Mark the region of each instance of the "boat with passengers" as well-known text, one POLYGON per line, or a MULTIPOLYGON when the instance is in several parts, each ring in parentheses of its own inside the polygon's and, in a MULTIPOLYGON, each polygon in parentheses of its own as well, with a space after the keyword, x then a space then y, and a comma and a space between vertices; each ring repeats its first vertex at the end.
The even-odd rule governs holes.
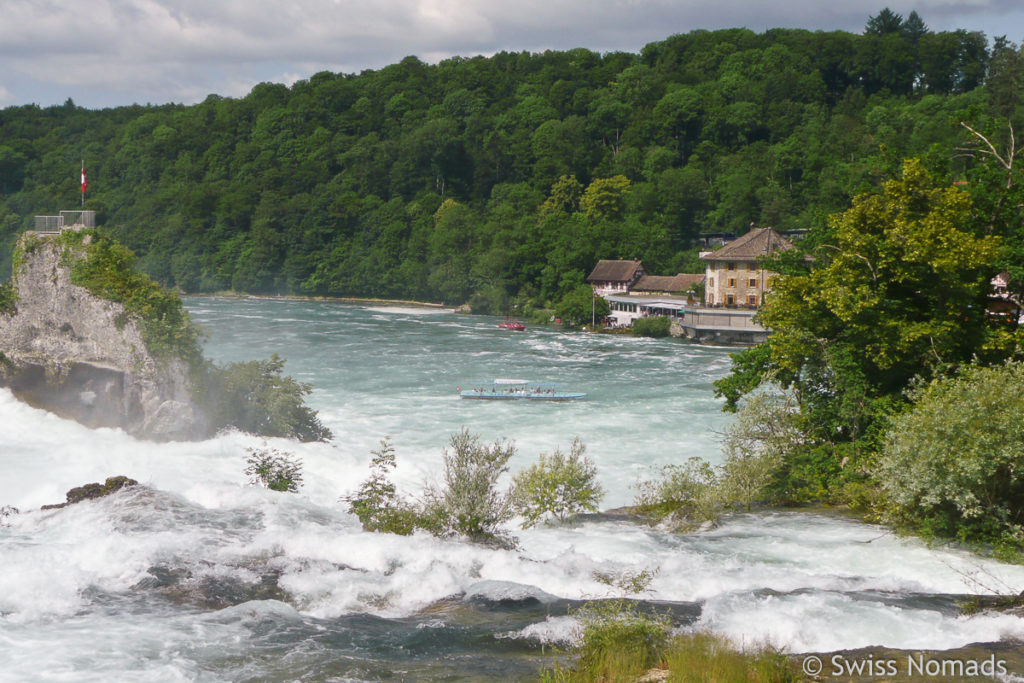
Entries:
POLYGON ((525 331, 526 327, 525 324, 518 320, 508 317, 505 320, 498 323, 498 327, 504 329, 516 331, 525 331))
POLYGON ((579 399, 585 397, 585 393, 563 391, 557 384, 538 382, 522 379, 496 379, 492 381, 474 383, 467 389, 463 389, 460 385, 457 389, 461 398, 465 399, 486 400, 523 400, 546 401, 565 401, 579 399))

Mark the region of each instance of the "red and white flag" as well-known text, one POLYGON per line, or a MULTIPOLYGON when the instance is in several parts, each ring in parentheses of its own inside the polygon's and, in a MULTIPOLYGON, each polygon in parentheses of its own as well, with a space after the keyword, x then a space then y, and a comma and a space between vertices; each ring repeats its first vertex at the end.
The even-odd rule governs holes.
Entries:
POLYGON ((86 173, 84 169, 84 164, 81 170, 81 189, 83 196, 86 192, 87 184, 86 173))

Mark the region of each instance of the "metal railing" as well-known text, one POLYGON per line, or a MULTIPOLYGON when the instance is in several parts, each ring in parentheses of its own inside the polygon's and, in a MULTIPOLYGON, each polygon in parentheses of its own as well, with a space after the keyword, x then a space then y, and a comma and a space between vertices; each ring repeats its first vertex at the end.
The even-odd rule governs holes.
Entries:
POLYGON ((35 231, 45 233, 59 233, 64 227, 64 215, 57 216, 35 216, 35 231))
POLYGON ((68 227, 73 226, 83 226, 87 228, 95 228, 95 211, 89 210, 63 210, 59 213, 64 219, 64 225, 68 227))
POLYGON ((35 216, 34 223, 35 232, 46 233, 58 233, 65 229, 82 228, 95 228, 95 211, 74 210, 72 211, 60 211, 60 215, 54 216, 35 216))
POLYGON ((739 311, 730 313, 720 309, 711 310, 707 309, 687 309, 684 318, 686 326, 719 329, 725 328, 757 330, 765 329, 753 320, 754 312, 743 312, 739 311))

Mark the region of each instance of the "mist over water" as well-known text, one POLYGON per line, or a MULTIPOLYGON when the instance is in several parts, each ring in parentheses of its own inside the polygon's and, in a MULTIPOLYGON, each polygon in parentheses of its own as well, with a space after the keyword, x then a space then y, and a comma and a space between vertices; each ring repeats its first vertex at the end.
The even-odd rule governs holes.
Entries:
POLYGON ((116 430, 91 430, 28 407, 0 389, 0 503, 23 511, 0 524, 0 680, 336 680, 529 678, 552 661, 540 644, 568 642, 577 630, 567 611, 582 600, 615 596, 593 573, 658 570, 646 599, 669 611, 680 627, 709 627, 747 642, 770 640, 797 652, 868 646, 948 648, 1024 636, 1024 621, 1009 615, 957 616, 956 595, 983 591, 964 577, 979 570, 1018 591, 1024 587, 1024 568, 979 560, 959 551, 935 549, 841 517, 789 512, 736 515, 712 532, 682 536, 598 515, 573 525, 517 531, 518 550, 494 550, 454 540, 366 533, 338 500, 365 479, 371 450, 387 435, 397 449, 399 490, 412 494, 438 473, 448 436, 464 426, 487 440, 506 438, 518 446, 513 472, 579 435, 597 464, 609 508, 631 503, 636 482, 661 466, 695 455, 718 460, 717 432, 728 422, 709 384, 729 370, 728 350, 657 340, 530 329, 525 334, 498 330, 494 320, 429 309, 289 301, 192 299, 186 304, 207 332, 206 354, 218 361, 248 360, 276 353, 289 360, 284 371, 315 386, 309 401, 336 435, 332 444, 308 444, 229 433, 203 442, 158 444, 135 440, 116 430), (559 383, 588 397, 571 403, 461 401, 455 388, 497 376, 559 383), (244 449, 264 444, 294 453, 303 459, 306 485, 297 496, 247 486, 244 449), (146 487, 58 510, 39 511, 39 505, 62 501, 66 489, 117 474, 133 477, 146 487))

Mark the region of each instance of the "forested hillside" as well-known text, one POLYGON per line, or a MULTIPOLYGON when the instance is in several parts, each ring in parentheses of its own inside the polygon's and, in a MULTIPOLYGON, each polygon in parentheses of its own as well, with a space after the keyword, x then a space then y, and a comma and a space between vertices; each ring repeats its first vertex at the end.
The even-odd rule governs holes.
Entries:
POLYGON ((475 303, 480 309, 501 310, 512 296, 550 302, 575 287, 599 258, 642 258, 649 271, 667 273, 693 267, 692 239, 703 232, 744 232, 751 223, 785 229, 815 227, 896 170, 906 156, 926 155, 952 179, 964 179, 970 159, 952 153, 965 136, 959 120, 984 128, 1000 117, 1014 117, 1022 90, 1021 53, 1014 44, 963 31, 932 33, 915 13, 905 19, 886 10, 868 21, 864 34, 779 29, 757 34, 748 30, 696 31, 647 45, 639 54, 598 54, 585 49, 450 59, 433 66, 409 56, 398 64, 356 75, 319 73, 290 87, 264 83, 240 100, 211 95, 197 106, 136 106, 94 111, 73 105, 11 107, 0 111, 0 274, 7 277, 14 234, 30 225, 31 215, 78 207, 78 165, 83 158, 90 179, 86 207, 97 211, 99 222, 140 255, 142 267, 157 279, 188 292, 234 289, 247 292, 397 297, 475 303))

